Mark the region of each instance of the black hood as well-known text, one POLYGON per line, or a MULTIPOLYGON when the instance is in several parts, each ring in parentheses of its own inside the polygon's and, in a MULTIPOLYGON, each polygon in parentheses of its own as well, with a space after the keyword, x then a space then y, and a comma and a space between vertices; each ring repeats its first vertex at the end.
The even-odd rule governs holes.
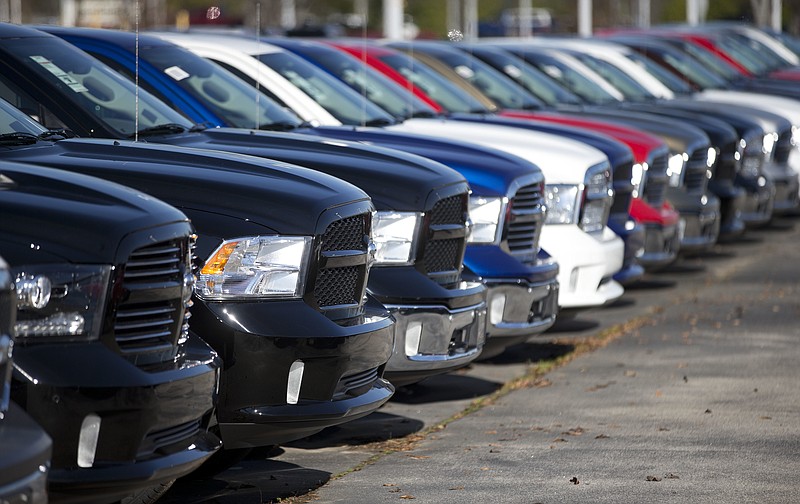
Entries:
POLYGON ((368 146, 350 141, 316 138, 309 135, 285 133, 274 133, 227 128, 215 128, 198 133, 167 137, 158 140, 176 145, 252 155, 296 164, 340 178, 361 188, 371 197, 378 210, 419 211, 426 210, 426 201, 431 193, 449 186, 460 184, 466 189, 466 180, 457 172, 438 162, 412 154, 375 146, 368 146))
MULTIPOLYGON (((3 153, 3 159, 43 165, 92 175, 133 187, 179 208, 189 215, 200 233, 206 233, 204 223, 197 220, 203 215, 214 216, 216 221, 223 217, 231 224, 237 221, 245 224, 255 232, 271 232, 285 234, 314 234, 318 218, 324 210, 355 201, 362 201, 369 207, 368 195, 347 182, 314 171, 280 162, 208 150, 186 149, 171 146, 110 140, 70 139, 51 144, 40 142, 34 146, 3 153)), ((238 232, 230 228, 229 233, 238 232)))
POLYGON ((84 175, 32 165, 3 162, 0 168, 0 230, 3 255, 11 265, 52 262, 95 263, 115 264, 117 257, 117 247, 129 233, 154 226, 188 221, 185 215, 170 205, 140 191, 84 175))

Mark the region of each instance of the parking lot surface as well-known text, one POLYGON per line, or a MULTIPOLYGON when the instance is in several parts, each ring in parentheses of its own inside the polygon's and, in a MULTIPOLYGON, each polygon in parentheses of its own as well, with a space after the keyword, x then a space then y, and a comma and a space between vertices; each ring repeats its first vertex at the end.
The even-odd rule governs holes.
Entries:
POLYGON ((684 259, 627 290, 623 298, 612 306, 579 314, 575 319, 561 322, 544 337, 513 348, 496 358, 398 391, 392 401, 377 413, 280 448, 255 450, 249 457, 213 479, 190 478, 178 482, 161 502, 243 503, 288 502, 352 503, 400 502, 605 503, 677 502, 707 503, 736 502, 800 502, 800 366, 800 221, 784 219, 765 229, 752 231, 735 243, 718 245, 707 254, 684 259))

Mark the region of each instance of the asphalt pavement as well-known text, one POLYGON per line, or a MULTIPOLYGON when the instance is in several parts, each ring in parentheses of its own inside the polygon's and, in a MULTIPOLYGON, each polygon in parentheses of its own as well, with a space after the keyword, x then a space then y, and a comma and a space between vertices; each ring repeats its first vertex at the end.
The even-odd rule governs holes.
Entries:
POLYGON ((489 361, 399 390, 391 402, 374 414, 280 448, 255 450, 249 457, 213 479, 188 478, 178 482, 160 502, 242 504, 271 502, 360 503, 396 502, 445 503, 481 502, 514 503, 674 503, 800 502, 800 276, 800 219, 781 219, 766 229, 749 231, 740 241, 715 247, 704 255, 682 259, 663 271, 649 275, 613 305, 580 314, 537 339, 515 347, 489 361))

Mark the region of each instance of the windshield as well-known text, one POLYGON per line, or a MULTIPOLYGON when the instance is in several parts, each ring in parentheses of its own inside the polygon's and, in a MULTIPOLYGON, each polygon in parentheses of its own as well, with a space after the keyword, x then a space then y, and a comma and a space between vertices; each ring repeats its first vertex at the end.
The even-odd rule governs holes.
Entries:
POLYGON ((425 115, 429 116, 435 116, 437 112, 411 93, 402 88, 357 58, 333 48, 304 46, 301 50, 303 55, 335 76, 368 100, 376 104, 399 119, 403 119, 425 115))
POLYGON ((707 69, 699 62, 687 54, 676 51, 665 52, 663 56, 664 61, 702 89, 715 88, 723 88, 727 86, 725 80, 707 69))
POLYGON ((701 65, 705 65, 705 68, 727 81, 735 80, 741 76, 736 70, 722 59, 707 49, 703 47, 694 44, 690 42, 677 40, 679 41, 670 41, 676 44, 689 55, 697 60, 701 65))
POLYGON ((636 64, 640 66, 646 71, 675 93, 684 94, 691 94, 693 91, 689 85, 649 57, 635 52, 628 52, 623 55, 636 64))
POLYGON ((495 69, 464 52, 452 50, 440 53, 431 53, 430 55, 447 65, 461 77, 479 90, 502 108, 509 109, 538 109, 542 107, 542 103, 519 86, 510 81, 502 74, 498 73, 495 69))
POLYGON ((758 53, 748 46, 728 36, 719 36, 716 40, 720 47, 731 57, 750 72, 757 75, 763 74, 768 71, 768 66, 761 58, 758 53))
POLYGON ((586 76, 569 66, 565 61, 558 57, 544 53, 540 53, 517 48, 513 48, 512 52, 550 78, 590 104, 597 104, 616 103, 617 99, 586 76))
POLYGON ((173 124, 188 129, 192 128, 192 123, 144 90, 139 90, 138 97, 133 83, 101 62, 72 46, 48 37, 11 40, 4 41, 7 52, 22 66, 37 74, 58 89, 63 99, 71 102, 75 107, 93 114, 98 121, 121 138, 134 135, 137 131, 166 124, 173 124))
POLYGON ((15 133, 27 133, 38 136, 46 131, 47 129, 32 119, 3 99, 0 99, 0 135, 15 133))
POLYGON ((140 48, 140 56, 174 81, 179 86, 207 107, 216 115, 224 120, 227 126, 242 128, 268 128, 275 123, 284 127, 299 126, 302 122, 297 116, 223 68, 180 47, 174 46, 157 46, 140 48))
POLYGON ((304 60, 299 56, 284 52, 263 53, 254 57, 279 73, 345 125, 385 125, 395 123, 394 118, 375 104, 363 99, 360 95, 323 70, 304 60))
POLYGON ((513 80, 548 105, 555 106, 562 104, 580 104, 581 100, 577 96, 558 85, 540 71, 516 56, 501 49, 487 49, 480 47, 470 47, 472 54, 513 80))
POLYGON ((446 110, 453 113, 466 113, 478 111, 489 112, 479 101, 425 65, 416 61, 409 55, 401 53, 380 55, 379 59, 397 71, 410 82, 421 90, 446 110))
POLYGON ((626 99, 634 101, 645 101, 655 99, 654 95, 621 69, 609 62, 583 53, 576 52, 572 54, 586 65, 608 81, 615 87, 624 94, 626 99))

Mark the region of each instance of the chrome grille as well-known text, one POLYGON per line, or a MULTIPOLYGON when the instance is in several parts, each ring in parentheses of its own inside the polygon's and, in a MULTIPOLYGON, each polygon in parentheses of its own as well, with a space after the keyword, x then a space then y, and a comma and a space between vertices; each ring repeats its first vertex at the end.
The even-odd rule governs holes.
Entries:
POLYGON ((708 153, 706 148, 699 148, 692 153, 689 160, 685 166, 685 173, 683 179, 683 185, 688 193, 700 195, 705 193, 708 181, 707 173, 709 169, 707 165, 708 153))
POLYGON ((379 378, 379 372, 378 368, 373 368, 348 375, 342 377, 337 385, 334 393, 334 397, 350 393, 355 394, 361 393, 363 388, 367 387, 371 387, 374 382, 379 378))
POLYGON ((538 252, 538 244, 544 217, 543 208, 544 197, 542 184, 538 183, 521 187, 510 201, 510 219, 507 229, 506 241, 509 251, 516 255, 525 255, 528 259, 532 260, 538 252))

